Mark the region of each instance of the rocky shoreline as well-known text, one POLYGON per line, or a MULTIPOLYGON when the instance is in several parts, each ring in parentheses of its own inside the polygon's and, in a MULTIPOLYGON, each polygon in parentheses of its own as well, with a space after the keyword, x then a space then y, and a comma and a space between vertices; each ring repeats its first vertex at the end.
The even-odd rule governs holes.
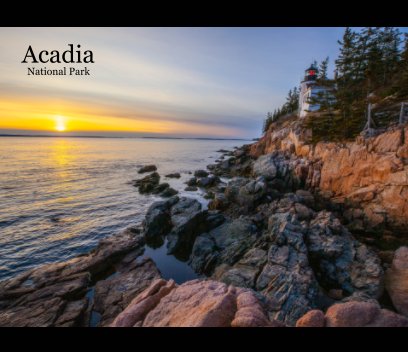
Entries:
MULTIPOLYGON (((222 156, 206 170, 197 170, 186 185, 187 190, 203 189, 209 201, 207 210, 195 199, 176 195, 177 191, 160 183, 160 176, 152 164, 141 171, 152 173, 134 182, 140 192, 160 194, 164 199, 151 205, 141 226, 127 230, 102 241, 94 251, 66 262, 46 265, 0 283, 0 326, 268 326, 272 327, 295 326, 408 326, 408 246, 386 252, 359 234, 351 224, 363 216, 369 207, 367 198, 359 208, 364 214, 345 222, 345 212, 356 212, 357 207, 337 208, 321 196, 322 174, 327 160, 308 159, 305 149, 312 148, 303 142, 293 146, 283 143, 291 133, 281 133, 267 149, 266 136, 257 143, 222 152, 222 156), (145 243, 160 247, 166 239, 168 254, 188 263, 196 272, 207 277, 178 285, 172 280, 165 281, 153 261, 143 255, 145 243)), ((178 174, 166 176, 178 178, 178 174)))

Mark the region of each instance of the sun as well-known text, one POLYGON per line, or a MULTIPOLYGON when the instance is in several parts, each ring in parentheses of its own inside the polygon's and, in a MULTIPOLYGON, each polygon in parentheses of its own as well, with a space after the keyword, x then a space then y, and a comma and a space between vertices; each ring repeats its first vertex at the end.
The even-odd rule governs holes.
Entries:
POLYGON ((66 122, 64 116, 56 116, 55 119, 55 130, 59 132, 63 132, 66 131, 66 122))

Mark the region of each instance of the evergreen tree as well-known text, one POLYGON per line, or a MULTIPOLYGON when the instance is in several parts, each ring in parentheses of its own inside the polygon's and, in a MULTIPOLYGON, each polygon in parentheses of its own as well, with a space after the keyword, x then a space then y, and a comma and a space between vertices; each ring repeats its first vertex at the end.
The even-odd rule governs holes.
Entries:
POLYGON ((300 88, 294 86, 293 91, 291 106, 291 112, 297 112, 297 111, 299 107, 299 102, 300 88))
POLYGON ((335 110, 335 106, 336 102, 335 97, 332 91, 327 89, 319 91, 316 95, 311 96, 308 100, 309 104, 314 106, 318 105, 319 109, 308 119, 307 126, 312 129, 312 141, 315 142, 321 140, 336 140, 339 135, 338 129, 340 125, 336 123, 335 119, 336 117, 335 110))
POLYGON ((378 45, 378 28, 366 27, 360 33, 356 33, 356 44, 353 56, 354 69, 353 76, 354 83, 359 85, 361 89, 361 83, 366 77, 368 70, 370 70, 370 64, 372 67, 373 62, 377 61, 378 45))
POLYGON ((363 29, 359 36, 360 49, 358 58, 359 68, 356 79, 359 81, 364 81, 365 85, 361 85, 363 88, 361 94, 362 96, 367 95, 372 91, 377 84, 379 72, 381 71, 381 57, 379 28, 375 28, 367 27, 369 28, 363 29))
POLYGON ((342 41, 337 41, 340 46, 340 53, 338 59, 335 60, 336 67, 339 75, 341 78, 341 82, 345 84, 351 80, 353 75, 353 67, 354 57, 356 49, 356 33, 352 31, 349 27, 347 27, 343 36, 342 41))
POLYGON ((271 113, 269 112, 268 112, 266 117, 264 121, 263 128, 263 133, 265 133, 268 129, 272 119, 271 113))
POLYGON ((274 109, 274 112, 272 116, 272 121, 275 121, 277 118, 277 111, 278 110, 274 109))
POLYGON ((408 33, 404 33, 404 48, 400 56, 401 56, 401 62, 403 66, 408 64, 408 33))
POLYGON ((293 94, 292 89, 290 89, 286 98, 286 103, 283 105, 282 110, 284 111, 281 111, 285 114, 289 113, 291 110, 291 106, 293 98, 293 94))
POLYGON ((400 61, 398 64, 398 70, 397 74, 396 83, 394 87, 399 97, 408 97, 408 33, 404 33, 404 48, 400 55, 400 61))
POLYGON ((339 56, 335 61, 336 68, 338 73, 336 99, 336 106, 340 111, 340 115, 343 121, 345 128, 343 135, 346 136, 349 130, 348 125, 350 121, 351 111, 351 107, 354 95, 352 86, 354 81, 355 64, 355 59, 357 52, 357 34, 347 27, 343 36, 342 41, 338 41, 340 48, 340 52, 339 56))
POLYGON ((295 87, 289 91, 286 99, 286 103, 284 105, 284 109, 283 113, 287 114, 290 113, 296 112, 298 109, 299 93, 299 89, 296 87, 295 87))
POLYGON ((327 58, 325 59, 320 63, 319 67, 319 71, 318 80, 322 82, 324 82, 328 79, 327 74, 328 69, 329 57, 325 57, 327 58))
POLYGON ((292 88, 294 89, 290 89, 286 98, 286 102, 279 108, 274 110, 273 114, 268 112, 263 125, 263 132, 267 131, 271 123, 274 122, 282 116, 290 114, 297 114, 300 89, 297 87, 292 88))
POLYGON ((401 54, 399 49, 401 42, 401 33, 398 29, 390 27, 385 27, 381 34, 380 40, 381 44, 382 58, 382 65, 381 80, 383 85, 387 84, 393 77, 399 67, 399 63, 401 59, 401 54))

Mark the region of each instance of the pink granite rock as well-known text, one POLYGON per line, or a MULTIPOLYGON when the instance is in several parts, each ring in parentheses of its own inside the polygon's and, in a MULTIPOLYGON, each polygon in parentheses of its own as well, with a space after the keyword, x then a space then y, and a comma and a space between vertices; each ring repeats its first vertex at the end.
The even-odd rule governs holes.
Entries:
POLYGON ((172 279, 168 282, 162 279, 158 279, 151 283, 151 286, 135 298, 124 311, 117 316, 111 325, 113 327, 122 327, 139 326, 145 317, 160 301, 167 294, 175 287, 175 283, 172 279))
POLYGON ((304 316, 299 319, 296 324, 296 327, 324 327, 325 325, 325 317, 323 312, 319 310, 310 310, 312 311, 307 312, 304 316))
POLYGON ((241 292, 237 297, 237 311, 235 315, 234 319, 231 323, 231 326, 236 327, 250 327, 267 326, 271 326, 270 322, 260 304, 258 300, 252 291, 241 292))
POLYGON ((333 305, 327 310, 326 314, 319 310, 312 310, 307 313, 296 322, 296 327, 380 327, 408 327, 408 319, 401 315, 386 309, 381 309, 378 303, 374 301, 370 302, 351 301, 344 303, 340 303, 333 305))
POLYGON ((393 303, 397 311, 404 316, 408 317, 408 247, 400 247, 395 253, 391 268, 387 270, 385 279, 387 292, 388 292, 393 303))
POLYGON ((328 310, 325 317, 327 327, 385 327, 408 326, 408 319, 398 314, 385 309, 381 309, 377 302, 358 302, 354 301, 345 303, 332 305, 328 310))
POLYGON ((326 323, 328 327, 354 327, 365 326, 374 319, 377 314, 379 310, 379 306, 375 303, 363 302, 346 302, 348 303, 336 304, 329 308, 326 313, 326 323))
POLYGON ((162 299, 158 305, 151 311, 147 315, 142 326, 155 327, 171 326, 176 327, 216 327, 229 326, 234 317, 236 310, 235 288, 219 282, 211 281, 192 280, 179 286, 162 299))
POLYGON ((135 297, 146 289, 154 279, 160 277, 160 273, 151 259, 145 258, 140 260, 136 260, 143 252, 144 236, 135 229, 130 228, 120 233, 102 240, 97 247, 88 254, 79 256, 64 262, 47 264, 28 271, 13 278, 0 282, 0 327, 50 327, 89 326, 91 311, 99 312, 101 318, 99 325, 109 324, 129 303, 135 297), (107 277, 108 273, 116 272, 114 276, 107 277), (93 291, 93 300, 87 295, 93 291), (93 287, 95 278, 97 282, 93 287))
POLYGON ((150 287, 136 297, 122 313, 117 316, 111 326, 116 327, 132 326, 138 327, 231 327, 282 326, 282 324, 274 321, 270 321, 261 304, 253 291, 246 289, 229 286, 224 283, 210 280, 192 280, 178 286, 172 281, 160 280, 153 281, 150 287))

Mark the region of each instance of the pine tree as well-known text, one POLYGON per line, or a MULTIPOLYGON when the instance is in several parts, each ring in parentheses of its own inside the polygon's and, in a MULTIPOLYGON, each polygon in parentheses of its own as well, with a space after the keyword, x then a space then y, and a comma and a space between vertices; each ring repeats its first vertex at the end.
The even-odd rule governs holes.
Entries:
POLYGON ((407 97, 408 95, 408 33, 404 33, 404 48, 401 53, 400 56, 400 61, 398 64, 398 71, 396 80, 395 89, 396 90, 399 97, 407 97))
POLYGON ((373 28, 369 27, 362 30, 360 37, 360 41, 364 43, 362 48, 360 62, 362 62, 362 68, 359 74, 359 80, 365 81, 364 89, 361 96, 367 95, 378 87, 379 82, 379 78, 382 72, 383 62, 382 64, 381 35, 381 29, 378 27, 373 28))
POLYGON ((366 104, 366 98, 368 94, 369 87, 372 83, 368 78, 369 73, 373 77, 371 81, 375 78, 375 65, 377 54, 376 49, 378 46, 376 40, 378 29, 369 27, 364 29, 358 33, 354 32, 347 28, 343 36, 343 41, 339 41, 340 47, 340 53, 339 57, 336 61, 336 65, 339 75, 337 82, 336 101, 335 108, 339 110, 338 123, 343 127, 339 131, 343 136, 343 138, 349 138, 353 137, 360 132, 364 125, 365 119, 365 115, 364 111, 366 104))
POLYGON ((299 107, 299 99, 300 89, 298 87, 294 87, 293 90, 292 100, 291 107, 291 112, 297 112, 299 107))
POLYGON ((290 112, 291 110, 291 106, 293 98, 293 94, 292 89, 290 89, 286 98, 286 102, 283 106, 282 109, 284 114, 286 114, 290 112))
POLYGON ((320 63, 319 67, 319 71, 318 80, 324 83, 328 78, 327 75, 329 59, 329 57, 325 57, 327 58, 325 59, 320 63))
POLYGON ((263 129, 263 133, 264 133, 268 130, 270 125, 273 121, 273 116, 271 112, 268 112, 265 121, 264 119, 263 129))
POLYGON ((381 41, 382 61, 382 75, 381 79, 384 86, 386 84, 391 80, 398 69, 401 58, 401 54, 399 49, 401 42, 401 32, 396 28, 389 27, 385 27, 381 34, 380 43, 381 41))
POLYGON ((320 140, 334 140, 338 139, 339 135, 338 127, 341 125, 335 123, 335 119, 336 115, 334 110, 336 102, 333 92, 329 90, 325 89, 320 91, 315 95, 311 96, 308 100, 310 105, 319 106, 318 113, 313 115, 308 122, 308 127, 312 129, 312 140, 316 142, 320 140))
POLYGON ((356 33, 356 44, 354 52, 354 67, 353 78, 355 84, 360 84, 366 77, 367 71, 370 65, 371 55, 374 59, 374 56, 377 51, 378 47, 377 38, 378 28, 366 27, 358 33, 356 33))
POLYGON ((337 41, 340 46, 340 53, 338 59, 335 60, 336 67, 339 75, 340 81, 346 83, 350 81, 353 77, 353 69, 354 57, 356 49, 356 33, 352 31, 349 27, 347 27, 343 36, 342 41, 337 41))
POLYGON ((404 48, 400 56, 401 58, 401 63, 403 66, 408 64, 408 33, 404 33, 404 48))
POLYGON ((356 83, 363 82, 362 87, 366 89, 361 93, 364 95, 386 85, 391 81, 398 67, 398 63, 400 59, 399 47, 401 42, 400 38, 401 34, 398 29, 390 27, 369 27, 364 29, 358 34, 359 42, 359 50, 356 59, 359 64, 357 68, 356 83))
POLYGON ((268 116, 267 116, 264 121, 263 128, 263 132, 266 132, 268 123, 268 116))
POLYGON ((278 110, 274 109, 274 112, 272 116, 272 121, 276 121, 277 117, 277 111, 278 110))
POLYGON ((354 81, 355 61, 357 50, 357 34, 347 27, 343 35, 342 41, 338 41, 340 48, 340 52, 339 56, 335 61, 336 68, 338 73, 336 99, 336 106, 340 111, 340 115, 343 121, 343 126, 345 126, 343 133, 343 136, 348 135, 349 128, 348 127, 350 121, 349 119, 351 115, 351 107, 353 100, 353 96, 352 85, 354 81))

